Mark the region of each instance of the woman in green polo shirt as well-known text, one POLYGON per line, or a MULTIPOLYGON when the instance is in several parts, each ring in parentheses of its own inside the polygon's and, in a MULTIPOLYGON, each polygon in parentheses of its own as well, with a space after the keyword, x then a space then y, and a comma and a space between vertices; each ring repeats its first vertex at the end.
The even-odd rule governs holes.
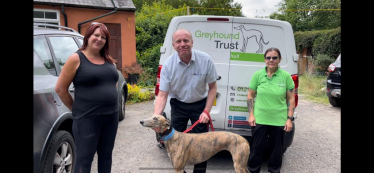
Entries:
POLYGON ((270 151, 271 155, 268 161, 268 171, 271 173, 279 173, 282 165, 282 161, 284 134, 292 129, 292 119, 295 107, 294 88, 294 83, 290 75, 287 71, 280 69, 278 65, 282 59, 279 49, 273 47, 266 50, 264 54, 266 67, 254 73, 250 82, 247 100, 249 115, 249 125, 251 126, 252 134, 250 146, 250 153, 248 163, 249 169, 251 173, 259 173, 260 171, 263 157, 263 151, 267 145, 266 142, 269 142, 270 151), (286 106, 288 102, 290 106, 286 106))

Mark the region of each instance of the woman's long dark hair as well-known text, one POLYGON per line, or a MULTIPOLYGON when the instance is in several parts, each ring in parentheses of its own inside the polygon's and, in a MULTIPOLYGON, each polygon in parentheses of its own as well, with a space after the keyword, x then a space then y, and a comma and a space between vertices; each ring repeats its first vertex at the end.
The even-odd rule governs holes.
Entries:
POLYGON ((100 27, 102 34, 104 34, 106 37, 106 41, 104 46, 100 51, 100 55, 107 61, 112 62, 110 63, 115 63, 115 60, 109 56, 109 39, 110 35, 108 29, 107 31, 107 27, 104 24, 100 23, 94 23, 96 24, 91 24, 86 31, 85 34, 82 47, 78 50, 82 50, 81 51, 86 49, 88 44, 88 40, 90 36, 94 33, 95 29, 100 27))

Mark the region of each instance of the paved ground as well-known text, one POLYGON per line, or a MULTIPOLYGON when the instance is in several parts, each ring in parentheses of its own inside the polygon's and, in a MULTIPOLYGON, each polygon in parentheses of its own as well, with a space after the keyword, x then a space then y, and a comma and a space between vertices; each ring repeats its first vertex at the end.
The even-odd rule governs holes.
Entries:
MULTIPOLYGON (((282 170, 283 173, 341 173, 341 119, 340 115, 341 109, 328 105, 324 105, 305 100, 300 95, 298 108, 298 117, 295 121, 295 127, 296 129, 293 143, 284 154, 282 170)), ((124 120, 120 121, 113 155, 113 162, 112 173, 173 173, 170 161, 165 150, 159 149, 156 145, 155 132, 149 129, 142 127, 139 122, 141 119, 148 118, 153 113, 153 101, 130 105, 126 105, 126 116, 124 120)), ((208 169, 207 173, 235 173, 231 157, 228 153, 221 153, 208 160, 208 169)), ((97 158, 96 155, 92 165, 92 173, 97 173, 97 158)), ((261 169, 261 173, 267 172, 266 163, 264 163, 261 169)), ((192 166, 186 168, 187 173, 192 173, 192 166)))

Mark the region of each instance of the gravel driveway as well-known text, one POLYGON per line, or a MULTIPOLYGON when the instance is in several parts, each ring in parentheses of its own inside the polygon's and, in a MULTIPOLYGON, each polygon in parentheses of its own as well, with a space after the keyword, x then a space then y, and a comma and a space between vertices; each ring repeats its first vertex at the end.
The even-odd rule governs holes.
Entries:
MULTIPOLYGON (((341 109, 328 105, 324 105, 305 100, 299 95, 299 103, 297 107, 298 116, 295 122, 295 132, 294 141, 283 156, 283 165, 281 171, 287 173, 341 173, 341 109)), ((152 115, 153 111, 153 101, 146 102, 130 105, 126 105, 126 116, 124 120, 120 121, 113 154, 113 160, 112 173, 173 173, 172 166, 165 150, 157 147, 156 143, 155 132, 140 125, 139 121, 152 115)), ((221 152, 209 159, 207 173, 234 173, 233 163, 229 152, 221 152)), ((92 173, 97 173, 97 159, 96 155, 92 165, 92 173)), ((267 172, 266 163, 262 165, 261 173, 267 172)), ((189 166, 185 169, 188 173, 192 173, 193 166, 189 166)))

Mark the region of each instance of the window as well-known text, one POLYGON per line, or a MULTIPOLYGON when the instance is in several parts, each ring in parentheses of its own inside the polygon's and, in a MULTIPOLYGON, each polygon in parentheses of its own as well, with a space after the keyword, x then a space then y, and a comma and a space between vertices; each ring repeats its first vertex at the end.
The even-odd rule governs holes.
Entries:
POLYGON ((41 61, 42 61, 44 65, 52 75, 57 76, 55 65, 49 50, 46 40, 44 36, 34 36, 33 43, 34 41, 34 50, 38 56, 41 61))
POLYGON ((52 36, 54 37, 49 37, 50 42, 57 61, 61 68, 62 69, 68 58, 71 55, 79 49, 79 48, 73 37, 61 36, 52 36))
POLYGON ((51 24, 60 25, 60 20, 59 11, 57 10, 38 9, 34 9, 34 15, 33 13, 34 22, 40 23, 44 23, 51 24))

